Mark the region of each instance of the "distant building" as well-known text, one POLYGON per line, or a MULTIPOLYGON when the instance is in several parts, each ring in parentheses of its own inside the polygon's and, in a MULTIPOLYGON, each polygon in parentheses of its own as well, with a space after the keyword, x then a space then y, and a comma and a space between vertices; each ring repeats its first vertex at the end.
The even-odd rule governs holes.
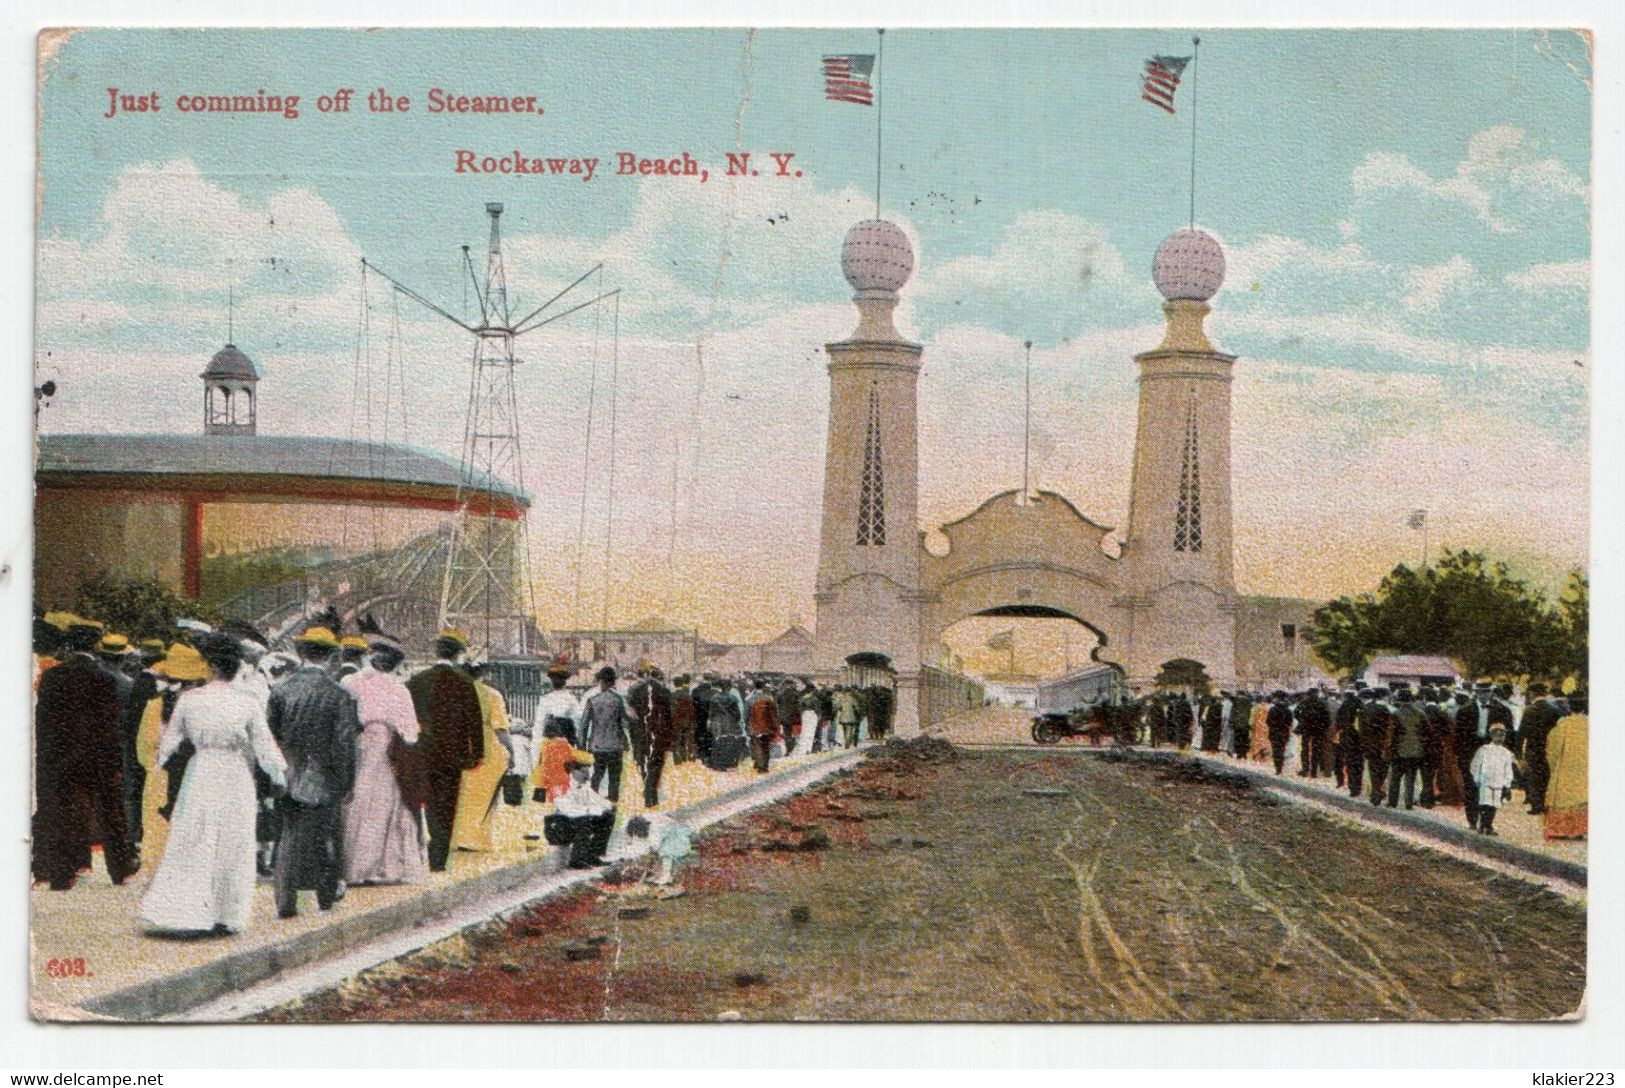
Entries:
POLYGON ((1314 611, 1320 602, 1302 599, 1252 596, 1237 596, 1234 614, 1236 678, 1237 686, 1248 690, 1301 689, 1335 682, 1333 678, 1314 654, 1310 641, 1314 611))
POLYGON ((1373 658, 1362 677, 1367 685, 1390 687, 1398 680, 1414 686, 1454 686, 1462 681, 1462 670, 1452 659, 1441 655, 1390 655, 1373 658))
POLYGON ((799 676, 811 674, 815 641, 812 634, 798 624, 794 624, 774 638, 761 643, 737 644, 708 643, 702 648, 703 670, 726 674, 766 672, 791 674, 799 676))
POLYGON ((581 669, 610 666, 627 675, 646 663, 661 669, 668 680, 678 675, 700 671, 702 641, 696 629, 675 627, 664 620, 651 617, 624 628, 557 629, 550 632, 550 643, 554 653, 566 657, 581 669))
MULTIPOLYGON (((451 515, 463 503, 504 522, 522 519, 531 498, 505 481, 479 474, 470 487, 457 458, 403 443, 293 435, 262 435, 257 432, 258 367, 234 344, 228 344, 214 355, 203 373, 203 434, 48 434, 40 436, 35 474, 35 599, 46 607, 73 608, 82 583, 100 574, 157 580, 183 596, 208 598, 277 635, 312 608, 331 603, 346 617, 365 609, 409 639, 434 632, 451 515), (294 552, 324 557, 320 566, 283 570, 265 559, 294 552), (231 571, 233 598, 207 582, 205 568, 231 571), (240 584, 251 570, 280 570, 275 584, 240 584)), ((536 642, 534 631, 472 634, 486 645, 536 642)))

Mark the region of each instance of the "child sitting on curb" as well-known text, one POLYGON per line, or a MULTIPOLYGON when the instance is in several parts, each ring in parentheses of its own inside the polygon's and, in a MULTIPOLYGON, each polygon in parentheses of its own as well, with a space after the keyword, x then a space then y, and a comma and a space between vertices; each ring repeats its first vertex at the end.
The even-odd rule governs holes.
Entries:
POLYGON ((682 870, 694 856, 692 831, 685 825, 663 814, 656 814, 635 816, 626 823, 625 831, 630 838, 648 841, 648 850, 658 856, 659 865, 649 879, 655 884, 674 893, 680 889, 676 881, 682 870))

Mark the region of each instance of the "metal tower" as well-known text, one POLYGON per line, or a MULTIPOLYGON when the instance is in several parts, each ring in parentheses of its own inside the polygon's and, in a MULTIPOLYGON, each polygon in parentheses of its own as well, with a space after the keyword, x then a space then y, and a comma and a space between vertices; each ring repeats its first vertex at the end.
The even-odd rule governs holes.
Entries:
POLYGON ((492 481, 505 480, 524 490, 522 443, 514 374, 521 361, 515 354, 515 341, 520 336, 619 293, 613 290, 543 319, 542 313, 598 270, 596 265, 539 307, 516 321, 512 318, 501 245, 502 203, 488 203, 489 239, 483 283, 476 274, 469 246, 463 246, 464 262, 479 308, 477 323, 460 319, 364 260, 364 264, 390 281, 399 291, 474 335, 457 507, 446 557, 440 607, 440 625, 462 627, 492 656, 528 655, 538 648, 529 643, 535 619, 529 585, 525 519, 493 516, 488 498, 492 481))

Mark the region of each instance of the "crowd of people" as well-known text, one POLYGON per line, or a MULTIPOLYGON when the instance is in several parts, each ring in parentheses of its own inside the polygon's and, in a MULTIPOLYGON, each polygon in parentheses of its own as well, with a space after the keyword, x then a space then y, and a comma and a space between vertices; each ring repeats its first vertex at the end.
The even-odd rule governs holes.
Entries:
POLYGON ((1468 826, 1485 835, 1496 835, 1495 816, 1521 789, 1530 814, 1541 816, 1546 839, 1585 838, 1587 831, 1587 698, 1583 691, 1561 694, 1538 682, 1521 691, 1510 685, 1414 686, 1403 681, 1379 687, 1352 680, 1339 690, 1316 688, 1295 692, 1158 693, 1118 704, 1100 703, 1082 712, 1100 731, 1123 742, 1191 749, 1269 765, 1280 775, 1290 768, 1306 779, 1327 778, 1354 797, 1368 796, 1371 804, 1398 808, 1460 806, 1468 826))
POLYGON ((890 729, 894 698, 889 686, 820 686, 803 677, 781 675, 674 677, 647 663, 625 678, 611 665, 597 669, 587 692, 573 689, 576 667, 557 660, 531 719, 512 713, 461 630, 440 631, 432 665, 413 671, 402 643, 367 617, 347 636, 336 613, 318 616, 280 652, 249 623, 184 623, 172 641, 130 639, 76 614, 37 615, 33 878, 58 891, 72 890, 100 843, 109 879, 120 885, 146 865, 154 869, 141 901, 141 919, 149 931, 235 933, 247 927, 257 881, 269 878, 280 918, 298 914, 300 892, 313 892, 318 909, 330 910, 353 885, 417 883, 448 867, 457 851, 491 851, 498 824, 517 828, 526 846, 562 846, 573 869, 600 866, 615 828, 628 756, 641 779, 643 812, 626 823, 628 836, 645 840, 665 883, 688 849, 688 833, 658 810, 666 767, 694 762, 717 773, 736 770, 746 758, 764 775, 777 757, 883 739, 890 729), (493 818, 503 807, 518 814, 516 821, 493 818))

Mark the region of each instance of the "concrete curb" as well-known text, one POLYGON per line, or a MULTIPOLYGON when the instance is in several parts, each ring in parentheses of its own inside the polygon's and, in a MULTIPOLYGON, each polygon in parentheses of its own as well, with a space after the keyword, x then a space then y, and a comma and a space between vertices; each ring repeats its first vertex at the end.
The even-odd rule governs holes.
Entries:
MULTIPOLYGON (((129 1021, 152 1021, 178 1014, 268 980, 284 972, 338 956, 398 931, 430 928, 435 921, 481 900, 505 895, 550 875, 565 873, 564 850, 550 847, 543 855, 356 915, 336 918, 331 925, 269 944, 249 949, 164 977, 150 980, 86 1000, 78 1008, 97 1017, 129 1021)), ((696 827, 715 822, 710 816, 754 795, 790 793, 856 763, 869 748, 865 746, 823 760, 759 778, 670 813, 696 827)), ((574 879, 551 883, 538 899, 603 876, 601 870, 574 873, 574 879)))
POLYGON ((1583 887, 1587 886, 1589 866, 1553 856, 1497 838, 1488 837, 1465 827, 1443 822, 1409 811, 1373 805, 1366 799, 1324 790, 1298 782, 1252 771, 1243 771, 1257 785, 1329 806, 1358 817, 1361 822, 1383 824, 1419 835, 1535 875, 1559 879, 1583 887))
POLYGON ((1463 826, 1446 823, 1409 811, 1371 805, 1368 800, 1311 786, 1292 779, 1214 759, 1181 754, 1175 751, 1104 747, 1057 747, 1010 745, 998 747, 1039 752, 1073 751, 1098 757, 1121 757, 1140 762, 1172 763, 1187 762, 1222 775, 1231 775, 1249 780, 1255 787, 1275 791, 1336 809, 1366 824, 1403 830, 1536 876, 1559 879, 1586 888, 1589 867, 1499 839, 1486 837, 1463 826))

